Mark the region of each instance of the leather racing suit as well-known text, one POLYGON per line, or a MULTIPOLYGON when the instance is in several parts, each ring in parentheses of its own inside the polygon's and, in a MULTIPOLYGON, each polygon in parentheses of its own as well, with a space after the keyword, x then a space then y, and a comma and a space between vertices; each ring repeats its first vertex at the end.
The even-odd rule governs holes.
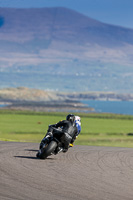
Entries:
POLYGON ((53 133, 53 128, 58 128, 56 129, 61 128, 58 130, 57 131, 62 134, 61 139, 61 141, 63 145, 63 152, 66 152, 68 149, 70 143, 73 143, 76 138, 76 137, 79 133, 78 134, 78 129, 75 122, 71 123, 73 122, 66 120, 62 120, 64 121, 61 121, 56 124, 50 125, 48 131, 46 135, 42 141, 42 143, 44 139, 45 141, 45 138, 51 136, 53 133))

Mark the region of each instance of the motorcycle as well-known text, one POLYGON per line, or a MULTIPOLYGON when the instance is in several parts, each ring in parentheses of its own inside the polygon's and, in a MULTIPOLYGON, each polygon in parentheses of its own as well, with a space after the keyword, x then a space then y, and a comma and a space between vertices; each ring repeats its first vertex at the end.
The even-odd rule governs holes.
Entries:
POLYGON ((46 159, 48 156, 55 155, 63 151, 63 145, 61 141, 62 135, 63 137, 63 131, 62 133, 61 129, 57 128, 59 129, 53 128, 53 131, 51 136, 46 137, 42 140, 40 144, 38 154, 37 152, 36 156, 41 159, 46 159))

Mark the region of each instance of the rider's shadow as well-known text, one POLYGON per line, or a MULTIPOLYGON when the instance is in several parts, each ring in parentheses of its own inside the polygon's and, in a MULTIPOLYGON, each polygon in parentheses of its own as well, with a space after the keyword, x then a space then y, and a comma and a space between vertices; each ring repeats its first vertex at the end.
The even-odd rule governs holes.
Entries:
POLYGON ((16 158, 21 158, 28 159, 41 160, 41 161, 44 160, 42 161, 47 160, 55 160, 55 158, 51 158, 49 157, 45 159, 41 159, 36 157, 37 156, 32 157, 34 156, 13 156, 16 158))
MULTIPOLYGON (((41 160, 52 160, 56 158, 47 157, 49 158, 43 159, 38 158, 35 156, 13 156, 16 158, 23 158, 28 159, 41 160)), ((38 152, 38 150, 32 149, 24 149, 24 151, 29 151, 38 152)))
POLYGON ((16 158, 20 158, 33 159, 38 159, 38 158, 34 156, 35 157, 29 156, 13 156, 16 158))
MULTIPOLYGON (((34 159, 38 159, 35 155, 34 157, 32 156, 13 156, 17 158, 21 158, 34 159)), ((24 149, 24 151, 30 151, 37 152, 39 150, 31 149, 24 149)))

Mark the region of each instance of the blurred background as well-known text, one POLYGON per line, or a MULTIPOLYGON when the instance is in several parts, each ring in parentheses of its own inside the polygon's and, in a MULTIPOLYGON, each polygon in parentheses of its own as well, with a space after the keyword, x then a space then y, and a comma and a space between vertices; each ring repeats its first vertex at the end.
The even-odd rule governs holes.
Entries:
POLYGON ((76 101, 78 107, 78 111, 85 106, 88 109, 81 109, 85 112, 110 112, 122 114, 132 114, 133 84, 133 17, 132 9, 133 2, 129 0, 128 1, 122 0, 100 0, 72 0, 50 0, 22 0, 0 0, 0 103, 1 107, 13 104, 14 102, 22 106, 22 102, 26 101, 43 102, 59 101, 64 102, 62 105, 74 106, 76 101), (120 105, 118 101, 121 101, 120 105))
POLYGON ((133 139, 132 140, 133 101, 133 11, 132 13, 133 2, 129 0, 92 0, 37 0, 0 0, 0 128, 0 140, 39 142, 42 138, 47 129, 48 124, 55 123, 59 120, 64 119, 68 113, 74 113, 81 116, 82 120, 82 129, 81 134, 76 144, 88 145, 117 146, 132 147, 133 139))

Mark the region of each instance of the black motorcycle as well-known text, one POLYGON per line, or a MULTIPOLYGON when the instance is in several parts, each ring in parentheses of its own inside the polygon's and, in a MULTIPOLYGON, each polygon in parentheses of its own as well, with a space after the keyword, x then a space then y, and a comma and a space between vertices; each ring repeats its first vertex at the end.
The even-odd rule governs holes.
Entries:
POLYGON ((40 144, 38 154, 37 152, 36 156, 41 159, 45 159, 49 156, 54 154, 55 155, 63 151, 63 145, 61 141, 62 135, 63 137, 63 131, 62 133, 61 129, 59 129, 53 128, 53 130, 52 135, 47 137, 42 140, 40 144))

